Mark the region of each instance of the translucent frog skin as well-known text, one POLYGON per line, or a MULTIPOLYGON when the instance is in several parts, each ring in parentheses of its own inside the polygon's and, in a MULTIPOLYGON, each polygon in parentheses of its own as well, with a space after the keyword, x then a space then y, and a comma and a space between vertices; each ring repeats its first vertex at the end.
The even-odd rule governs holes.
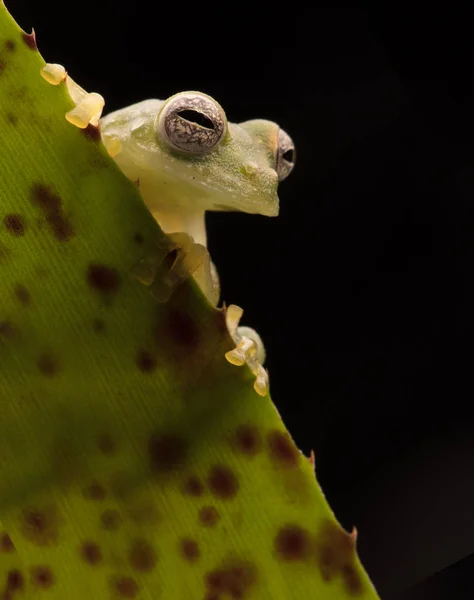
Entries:
MULTIPOLYGON (((204 211, 240 211, 277 217, 279 209, 277 186, 292 170, 294 162, 294 146, 290 137, 275 123, 265 120, 253 120, 238 124, 229 123, 221 106, 209 96, 198 92, 183 92, 164 100, 147 100, 111 113, 100 120, 102 138, 111 155, 125 174, 133 181, 138 181, 141 194, 150 211, 167 234, 182 232, 189 234, 197 244, 207 246, 204 211)), ((219 298, 217 274, 209 260, 194 276, 209 299, 216 305, 219 298)))

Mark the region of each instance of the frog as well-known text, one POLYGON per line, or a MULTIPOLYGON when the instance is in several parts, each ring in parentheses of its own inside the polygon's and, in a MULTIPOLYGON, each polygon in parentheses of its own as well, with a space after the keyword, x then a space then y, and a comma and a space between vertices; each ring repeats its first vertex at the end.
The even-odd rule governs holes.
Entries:
MULTIPOLYGON (((151 213, 166 234, 186 233, 197 243, 207 248, 205 211, 239 211, 274 216, 278 214, 279 203, 277 193, 278 183, 287 177, 294 164, 294 145, 288 134, 273 122, 260 119, 237 124, 229 123, 220 104, 210 96, 201 92, 189 91, 178 93, 165 100, 146 100, 115 111, 101 118, 100 123, 102 139, 120 168, 131 180, 138 181, 141 194, 151 213)), ((210 257, 194 275, 204 293, 213 304, 218 304, 220 294, 218 273, 210 257)))
MULTIPOLYGON (((66 80, 69 92, 76 105, 65 117, 77 127, 86 127, 91 123, 99 127, 103 143, 123 173, 138 185, 145 204, 164 232, 198 259, 189 261, 194 278, 209 301, 216 307, 221 296, 217 270, 207 250, 206 211, 237 211, 274 217, 279 213, 278 185, 293 171, 296 157, 295 146, 289 134, 276 123, 265 119, 254 119, 239 123, 229 122, 222 106, 208 94, 197 91, 179 92, 164 100, 147 99, 102 116, 103 97, 95 93, 88 94, 70 78, 62 66, 48 63, 42 70, 43 77, 53 84, 66 80)), ((225 355, 231 364, 240 365, 247 362, 257 376, 256 390, 265 391, 267 378, 262 367, 265 360, 265 350, 260 336, 252 328, 239 326, 243 310, 234 305, 227 307, 227 325, 237 347, 225 355)))

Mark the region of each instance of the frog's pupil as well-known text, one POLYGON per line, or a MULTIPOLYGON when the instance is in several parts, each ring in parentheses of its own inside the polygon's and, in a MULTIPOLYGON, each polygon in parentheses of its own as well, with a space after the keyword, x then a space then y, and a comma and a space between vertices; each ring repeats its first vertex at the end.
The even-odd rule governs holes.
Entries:
POLYGON ((208 129, 214 130, 215 126, 212 120, 200 112, 189 109, 177 112, 178 116, 188 121, 196 124, 208 129))
POLYGON ((290 163, 293 163, 294 159, 294 153, 293 149, 288 149, 283 153, 282 158, 286 161, 290 163))

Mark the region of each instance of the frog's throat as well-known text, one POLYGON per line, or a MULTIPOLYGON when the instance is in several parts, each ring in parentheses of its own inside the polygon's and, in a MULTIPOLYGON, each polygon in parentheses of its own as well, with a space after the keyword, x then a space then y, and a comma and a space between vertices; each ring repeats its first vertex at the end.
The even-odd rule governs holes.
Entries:
POLYGON ((164 233, 168 234, 182 232, 186 233, 192 237, 194 242, 207 247, 207 238, 205 224, 205 212, 202 210, 192 211, 186 210, 160 209, 158 210, 153 210, 152 214, 160 226, 164 233))

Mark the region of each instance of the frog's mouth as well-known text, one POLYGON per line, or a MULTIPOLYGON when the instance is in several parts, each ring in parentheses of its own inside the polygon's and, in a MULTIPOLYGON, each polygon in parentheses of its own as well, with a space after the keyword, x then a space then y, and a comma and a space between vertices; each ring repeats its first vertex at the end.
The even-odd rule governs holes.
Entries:
MULTIPOLYGON (((205 181, 188 173, 174 172, 166 170, 159 179, 151 181, 144 178, 140 179, 140 191, 150 211, 167 212, 171 210, 175 212, 190 213, 210 211, 231 212, 242 212, 250 214, 258 214, 271 217, 278 216, 279 210, 279 202, 276 183, 271 186, 264 186, 247 190, 223 185, 218 182, 205 181)), ((130 177, 131 173, 125 173, 130 177)))

